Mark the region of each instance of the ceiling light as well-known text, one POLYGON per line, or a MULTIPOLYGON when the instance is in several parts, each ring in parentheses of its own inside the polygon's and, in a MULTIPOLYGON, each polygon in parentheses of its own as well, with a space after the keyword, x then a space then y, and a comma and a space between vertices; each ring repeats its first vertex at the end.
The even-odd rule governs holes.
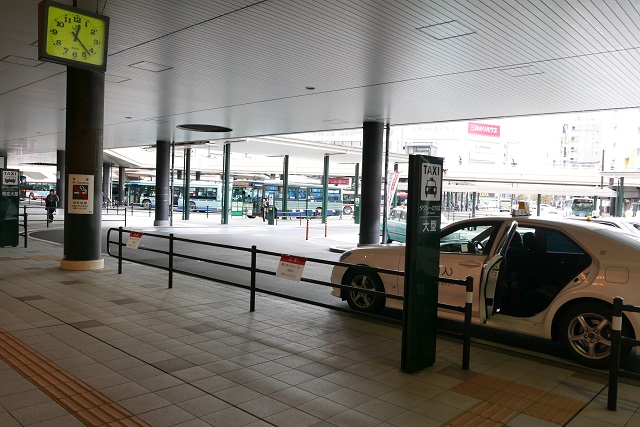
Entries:
POLYGON ((458 37, 474 34, 475 32, 456 20, 448 21, 417 28, 417 29, 438 40, 443 40, 458 37))
POLYGON ((154 63, 146 61, 142 61, 128 65, 131 67, 148 71, 155 72, 160 72, 171 69, 172 67, 164 65, 154 63))
POLYGON ((533 65, 526 65, 522 66, 509 67, 501 68, 500 71, 502 71, 513 77, 519 77, 539 74, 543 74, 545 72, 538 68, 533 65))
POLYGON ((115 75, 105 74, 105 81, 106 81, 114 83, 121 83, 130 80, 129 78, 117 76, 115 75))
POLYGON ((32 67, 36 67, 43 64, 43 62, 27 58, 11 55, 3 57, 0 61, 26 66, 32 67))

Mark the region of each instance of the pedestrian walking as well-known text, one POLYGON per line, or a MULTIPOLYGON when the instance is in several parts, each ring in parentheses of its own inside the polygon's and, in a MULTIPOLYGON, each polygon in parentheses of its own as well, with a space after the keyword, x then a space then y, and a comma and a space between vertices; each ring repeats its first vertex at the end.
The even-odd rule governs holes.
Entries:
POLYGON ((59 197, 56 195, 55 190, 51 189, 45 200, 45 209, 47 212, 47 218, 48 222, 53 222, 55 213, 57 208, 57 204, 59 201, 59 197))

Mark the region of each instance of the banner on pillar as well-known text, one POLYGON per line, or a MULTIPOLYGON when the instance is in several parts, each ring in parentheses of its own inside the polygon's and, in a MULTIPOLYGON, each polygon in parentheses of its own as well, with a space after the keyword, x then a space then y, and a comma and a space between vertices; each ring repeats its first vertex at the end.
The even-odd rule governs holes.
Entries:
POLYGON ((93 195, 94 175, 69 174, 69 191, 67 208, 66 212, 70 214, 93 214, 94 203, 93 202, 93 195))

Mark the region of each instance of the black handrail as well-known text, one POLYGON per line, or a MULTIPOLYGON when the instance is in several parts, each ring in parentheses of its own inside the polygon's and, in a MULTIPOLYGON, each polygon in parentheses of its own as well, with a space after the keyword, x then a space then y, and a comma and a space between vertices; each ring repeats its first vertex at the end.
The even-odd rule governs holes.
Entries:
MULTIPOLYGON (((109 256, 118 257, 118 274, 122 274, 122 261, 127 261, 168 271, 168 287, 173 288, 173 273, 179 273, 185 275, 249 290, 250 294, 250 311, 255 312, 255 294, 258 292, 343 312, 354 314, 353 310, 304 299, 264 289, 258 289, 256 285, 256 273, 275 276, 277 272, 257 268, 257 254, 280 257, 284 254, 271 251, 259 250, 255 245, 249 248, 176 237, 172 234, 168 235, 149 232, 145 232, 143 236, 154 237, 169 240, 169 251, 140 246, 138 250, 168 255, 170 266, 166 267, 141 260, 124 257, 122 248, 128 246, 123 241, 123 233, 130 233, 135 231, 120 227, 109 229, 107 233, 107 252, 109 256), (175 257, 233 268, 250 272, 250 285, 246 285, 221 279, 216 279, 196 273, 175 268, 174 261, 175 257), (250 267, 175 252, 175 242, 179 242, 227 249, 250 253, 250 267), (115 255, 111 252, 111 244, 117 244, 119 254, 115 255), (111 240, 111 231, 118 232, 118 241, 111 240)), ((464 326, 462 335, 463 343, 463 369, 469 369, 472 306, 473 296, 473 279, 470 275, 463 280, 440 277, 438 281, 467 287, 465 306, 457 306, 438 302, 438 307, 464 313, 464 326)), ((305 261, 321 264, 344 267, 364 272, 374 272, 378 274, 386 274, 405 277, 403 271, 383 269, 307 257, 305 261)), ((353 290, 352 286, 332 283, 324 281, 301 277, 299 281, 327 287, 353 290)), ((381 296, 392 299, 403 300, 402 296, 389 294, 379 291, 357 288, 358 292, 381 296)), ((362 316, 397 324, 402 322, 376 315, 358 312, 362 316)))
POLYGON ((640 374, 622 369, 620 367, 620 357, 621 345, 640 346, 640 340, 622 336, 623 312, 631 312, 640 313, 640 306, 625 305, 622 297, 615 297, 613 300, 613 308, 611 328, 611 359, 609 373, 609 384, 607 408, 609 410, 615 411, 617 407, 618 379, 620 376, 640 380, 640 374))

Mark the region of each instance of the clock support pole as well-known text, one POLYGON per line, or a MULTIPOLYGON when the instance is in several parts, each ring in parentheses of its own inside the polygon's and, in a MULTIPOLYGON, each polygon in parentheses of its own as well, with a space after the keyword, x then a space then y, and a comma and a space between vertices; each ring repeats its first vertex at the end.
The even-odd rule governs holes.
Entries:
POLYGON ((103 156, 104 96, 105 78, 104 73, 67 67, 67 74, 65 164, 65 192, 67 199, 64 223, 64 257, 61 262, 61 268, 67 270, 96 270, 104 267, 101 249, 102 164, 103 156))

